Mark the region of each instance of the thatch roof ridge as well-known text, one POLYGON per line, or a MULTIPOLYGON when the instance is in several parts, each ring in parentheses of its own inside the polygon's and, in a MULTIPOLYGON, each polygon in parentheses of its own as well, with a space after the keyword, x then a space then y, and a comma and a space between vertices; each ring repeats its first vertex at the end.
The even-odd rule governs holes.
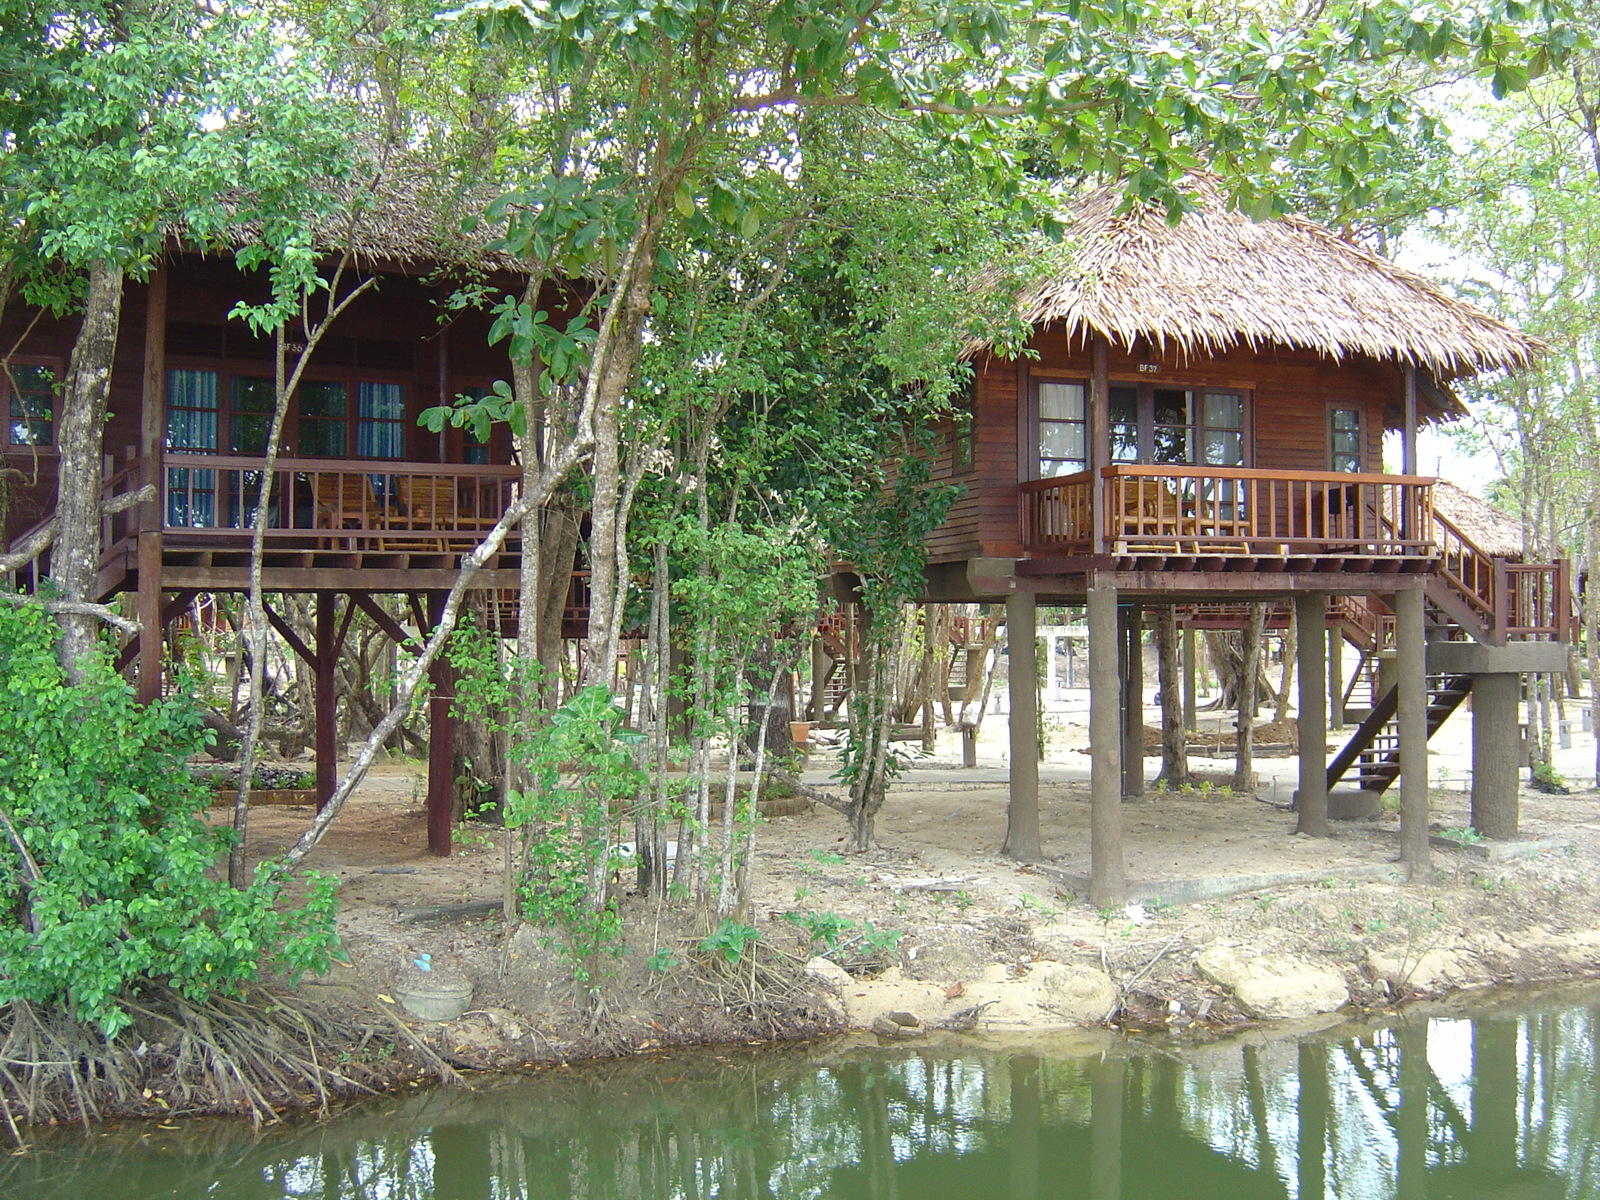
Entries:
POLYGON ((1520 561, 1524 556, 1525 550, 1522 524, 1519 520, 1446 480, 1439 479, 1433 490, 1434 511, 1457 528, 1481 550, 1490 555, 1520 561))
MULTIPOLYGON (((454 268, 467 273, 490 271, 524 272, 527 267, 513 256, 490 247, 504 231, 505 222, 484 221, 481 214, 500 193, 500 188, 461 186, 414 157, 372 150, 358 161, 350 176, 322 184, 334 199, 333 212, 305 214, 317 252, 333 256, 349 252, 354 262, 365 267, 454 268), (472 233, 464 229, 464 217, 480 217, 472 233)), ((235 249, 252 241, 259 231, 252 222, 231 226, 229 240, 235 249)), ((174 242, 194 248, 179 229, 171 231, 174 242)), ((240 196, 223 199, 225 205, 243 206, 240 196)))
POLYGON ((1307 348, 1339 359, 1356 354, 1426 366, 1442 377, 1527 365, 1544 347, 1539 341, 1443 291, 1437 285, 1298 215, 1257 221, 1229 207, 1216 181, 1203 177, 1189 182, 1201 206, 1173 226, 1154 205, 1119 211, 1120 195, 1110 187, 1095 189, 1072 205, 1067 215, 1070 259, 1020 299, 1024 320, 1033 325, 1059 321, 1080 332, 1096 332, 1126 346, 1141 338, 1160 346, 1174 345, 1187 354, 1210 354, 1238 345, 1307 348))

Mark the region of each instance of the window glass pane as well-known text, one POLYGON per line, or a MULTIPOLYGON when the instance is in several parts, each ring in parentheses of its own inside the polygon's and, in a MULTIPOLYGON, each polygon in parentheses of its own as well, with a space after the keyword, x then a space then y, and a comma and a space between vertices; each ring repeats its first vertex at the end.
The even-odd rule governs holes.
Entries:
POLYGON ((1192 393, 1185 390, 1161 389, 1154 392, 1154 421, 1156 425, 1188 425, 1191 421, 1192 393))
POLYGON ((342 420, 308 419, 302 414, 299 430, 300 445, 299 450, 302 455, 330 457, 341 457, 346 455, 346 426, 342 420))
MULTIPOLYGON (((218 449, 218 376, 214 371, 171 370, 168 375, 168 399, 166 448, 173 451, 214 452, 218 449)), ((184 521, 172 523, 188 524, 184 521)))
POLYGON ((1358 409, 1350 408, 1336 408, 1331 410, 1332 429, 1340 431, 1360 431, 1360 413, 1358 409))
POLYGON ((169 468, 166 473, 167 492, 166 521, 167 526, 206 528, 214 526, 215 499, 215 473, 210 469, 169 468))
POLYGON ((346 414, 347 389, 345 384, 333 382, 308 382, 301 385, 299 393, 301 415, 317 418, 344 418, 346 414))
POLYGON ((1244 425, 1244 408, 1242 396, 1229 393, 1206 393, 1204 397, 1204 425, 1214 428, 1242 430, 1244 425))
POLYGON ((1039 430, 1040 440, 1040 457, 1077 460, 1081 463, 1086 461, 1084 427, 1080 422, 1041 422, 1039 430))
POLYGON ((252 377, 232 377, 230 388, 229 448, 233 453, 265 455, 272 416, 275 406, 275 385, 272 379, 252 377))
POLYGON ((1133 462, 1139 459, 1138 414, 1139 405, 1138 388, 1114 385, 1109 390, 1110 439, 1111 459, 1116 462, 1133 462))
POLYGON ((1053 478, 1076 474, 1084 470, 1084 464, 1081 460, 1071 461, 1042 459, 1040 465, 1040 478, 1053 478))
POLYGON ((358 387, 357 456, 397 459, 403 457, 404 447, 403 417, 404 413, 403 389, 397 384, 359 383, 358 387))
POLYGON ((299 452, 305 456, 342 457, 347 455, 347 426, 346 422, 348 390, 344 383, 311 381, 301 385, 298 396, 299 406, 299 452))
POLYGON ((1085 390, 1082 385, 1056 382, 1042 382, 1038 385, 1039 397, 1039 415, 1041 420, 1064 420, 1083 421, 1085 414, 1085 390))
POLYGON ((1208 429, 1205 433, 1205 462, 1210 465, 1231 466, 1244 466, 1244 441, 1242 432, 1227 430, 1216 430, 1208 429))
POLYGON ((403 388, 398 384, 372 383, 359 383, 358 388, 358 412, 360 417, 394 420, 401 420, 404 414, 403 388))
POLYGON ((44 366, 15 365, 9 369, 7 379, 3 381, 9 394, 9 437, 15 444, 40 446, 53 444, 54 371, 44 366))

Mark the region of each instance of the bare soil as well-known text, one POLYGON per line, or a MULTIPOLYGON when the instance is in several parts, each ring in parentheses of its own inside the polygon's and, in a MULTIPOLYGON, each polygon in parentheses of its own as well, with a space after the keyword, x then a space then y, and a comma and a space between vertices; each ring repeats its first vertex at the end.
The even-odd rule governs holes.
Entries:
MULTIPOLYGON (((460 975, 475 988, 470 1012, 453 1022, 428 1026, 435 1049, 458 1066, 501 1067, 707 1041, 750 1041, 872 1025, 916 1002, 919 1024, 1001 1031, 1063 1023, 1058 1015, 1006 998, 1042 961, 1105 972, 1117 999, 1096 1019, 1120 1027, 1156 1027, 1198 1033, 1251 1020, 1228 992, 1197 973, 1196 954, 1218 941, 1297 956, 1341 974, 1355 1005, 1373 1007, 1470 988, 1600 975, 1600 793, 1553 795, 1522 789, 1524 846, 1504 860, 1485 857, 1485 847, 1443 842, 1423 884, 1375 878, 1398 859, 1398 819, 1344 824, 1327 840, 1297 836, 1288 810, 1294 761, 1265 765, 1256 795, 1237 795, 1219 787, 1149 795, 1124 805, 1128 875, 1150 897, 1125 909, 1095 913, 1070 888, 1068 877, 1088 874, 1088 787, 1079 730, 1068 714, 1041 774, 1043 862, 1023 865, 1000 857, 1006 806, 1003 717, 986 721, 977 771, 958 768, 958 738, 895 785, 877 823, 878 849, 848 854, 844 820, 827 808, 771 819, 760 830, 754 917, 763 945, 755 963, 731 969, 696 950, 705 929, 686 928, 618 883, 629 928, 629 951, 603 972, 599 1012, 580 1004, 568 961, 527 926, 508 939, 503 918, 482 911, 503 893, 498 829, 470 825, 452 856, 427 853, 420 768, 406 763, 376 770, 307 863, 342 880, 340 929, 352 963, 301 987, 333 1004, 399 1009, 394 996, 424 961, 441 976, 460 975), (802 974, 801 963, 828 948, 793 923, 832 924, 851 922, 830 955, 852 972, 831 990, 802 974), (1159 899, 1163 885, 1177 895, 1195 879, 1223 894, 1180 904, 1159 899), (1250 888, 1262 875, 1298 872, 1310 881, 1250 888), (674 951, 675 968, 652 971, 646 960, 663 947, 674 951), (427 906, 442 906, 437 920, 415 919, 427 906)), ((292 841, 310 818, 309 808, 254 809, 250 853, 268 856, 292 841)), ((1436 833, 1468 825, 1467 794, 1451 782, 1460 746, 1439 756, 1432 816, 1436 833)), ((826 785, 829 756, 822 752, 810 762, 806 780, 826 785)), ((1195 768, 1224 778, 1232 760, 1195 760, 1195 768)))

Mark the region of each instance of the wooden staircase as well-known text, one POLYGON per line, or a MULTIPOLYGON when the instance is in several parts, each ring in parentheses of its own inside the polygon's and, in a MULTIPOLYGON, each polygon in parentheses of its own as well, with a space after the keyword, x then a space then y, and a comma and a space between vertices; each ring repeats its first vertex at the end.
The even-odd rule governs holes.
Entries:
MULTIPOLYGON (((1424 613, 1430 648, 1442 643, 1471 641, 1495 650, 1528 641, 1567 643, 1573 631, 1567 563, 1522 563, 1488 555, 1446 519, 1435 512, 1436 537, 1440 550, 1439 568, 1425 580, 1424 613)), ((1374 698, 1372 710, 1327 769, 1328 790, 1351 774, 1360 790, 1380 795, 1399 775, 1398 695, 1395 686, 1377 694, 1376 656, 1394 642, 1393 607, 1378 597, 1339 597, 1336 610, 1344 637, 1362 651, 1362 666, 1350 683, 1352 693, 1363 678, 1371 678, 1374 698)), ((1456 673, 1428 676, 1427 735, 1430 739, 1471 692, 1473 675, 1456 673)))
MULTIPOLYGON (((1330 791, 1353 771, 1356 787, 1380 796, 1399 776, 1399 732, 1397 719, 1398 689, 1390 686, 1376 702, 1371 712, 1327 769, 1327 787, 1330 791)), ((1427 735, 1430 739, 1468 696, 1473 682, 1470 675, 1435 675, 1428 679, 1427 735)))

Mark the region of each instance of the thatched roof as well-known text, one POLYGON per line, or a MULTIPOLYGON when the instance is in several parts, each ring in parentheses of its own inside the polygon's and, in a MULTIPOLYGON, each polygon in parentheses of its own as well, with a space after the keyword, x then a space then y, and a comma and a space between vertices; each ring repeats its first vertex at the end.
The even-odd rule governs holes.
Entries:
POLYGON ((1099 333, 1127 347, 1140 337, 1159 346, 1175 345, 1188 354, 1211 354, 1236 345, 1300 347, 1338 358, 1358 355, 1425 366, 1442 377, 1527 365, 1544 344, 1470 305, 1449 296, 1432 283, 1301 217, 1290 216, 1258 222, 1227 207, 1221 189, 1203 178, 1192 185, 1202 207, 1169 226, 1162 211, 1148 205, 1119 213, 1120 194, 1111 188, 1097 189, 1074 204, 1067 215, 1068 262, 1020 299, 1029 324, 1062 322, 1075 331, 1099 333))
POLYGON ((1490 555, 1521 561, 1524 553, 1522 525, 1518 520, 1449 482, 1440 479, 1432 492, 1435 511, 1457 528, 1480 549, 1490 555))
MULTIPOLYGON (((504 221, 493 223, 481 219, 486 206, 499 194, 495 188, 463 189, 421 163, 401 157, 389 159, 375 154, 360 162, 352 175, 331 185, 333 215, 307 215, 318 251, 337 256, 348 250, 355 262, 363 266, 419 271, 453 267, 461 271, 524 271, 527 267, 511 256, 489 248, 504 231, 504 221), (466 233, 462 222, 469 216, 481 218, 474 231, 466 233)), ((233 226, 231 239, 236 247, 252 240, 256 231, 251 222, 233 226)))

